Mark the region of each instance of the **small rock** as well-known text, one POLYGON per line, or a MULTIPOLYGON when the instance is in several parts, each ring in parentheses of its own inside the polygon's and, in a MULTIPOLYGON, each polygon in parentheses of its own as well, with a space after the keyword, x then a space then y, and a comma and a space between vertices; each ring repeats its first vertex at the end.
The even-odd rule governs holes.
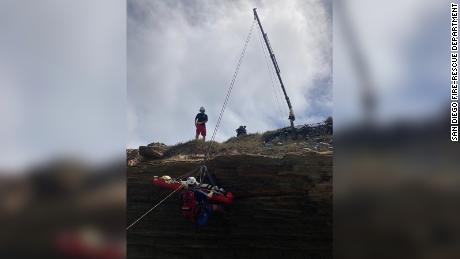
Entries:
POLYGON ((139 153, 137 149, 127 149, 127 162, 128 166, 136 166, 141 160, 139 153))
POLYGON ((139 154, 144 157, 149 158, 158 159, 163 158, 164 154, 164 150, 162 150, 156 146, 140 146, 139 149, 139 154))

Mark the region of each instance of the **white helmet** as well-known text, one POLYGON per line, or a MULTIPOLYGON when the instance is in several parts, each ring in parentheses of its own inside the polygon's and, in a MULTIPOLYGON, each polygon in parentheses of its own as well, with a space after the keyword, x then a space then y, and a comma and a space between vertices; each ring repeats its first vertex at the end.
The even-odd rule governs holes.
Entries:
POLYGON ((201 112, 205 112, 205 108, 203 107, 204 106, 200 107, 199 111, 201 112))
POLYGON ((186 182, 188 186, 189 185, 195 185, 197 182, 195 178, 196 177, 188 177, 186 182))

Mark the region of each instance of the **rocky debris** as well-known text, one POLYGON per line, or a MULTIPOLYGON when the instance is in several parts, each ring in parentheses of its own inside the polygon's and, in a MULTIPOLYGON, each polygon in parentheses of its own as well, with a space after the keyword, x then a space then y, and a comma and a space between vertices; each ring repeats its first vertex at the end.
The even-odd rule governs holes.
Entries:
MULTIPOLYGON (((281 154, 292 153, 315 152, 326 152, 333 151, 332 124, 331 120, 326 122, 302 125, 295 128, 295 135, 290 127, 264 133, 265 134, 254 133, 233 137, 222 143, 214 142, 209 151, 210 157, 222 155, 249 154, 254 154, 274 156, 278 156, 281 154)), ((181 157, 185 157, 192 160, 203 156, 207 152, 210 145, 210 141, 206 142, 193 140, 170 146, 157 142, 152 143, 145 146, 140 146, 138 150, 127 150, 128 162, 128 166, 136 166, 144 160, 148 161, 166 159, 177 160, 181 157)))
POLYGON ((310 139, 323 136, 332 134, 332 119, 319 123, 300 125, 294 128, 288 127, 273 131, 269 131, 263 134, 263 138, 264 142, 282 142, 279 140, 294 139, 310 139))
POLYGON ((151 143, 146 146, 139 146, 139 154, 143 157, 149 159, 160 159, 164 157, 164 153, 166 152, 167 148, 167 146, 165 144, 157 142, 153 142, 155 143, 151 143))
MULTIPOLYGON (((299 125, 294 130, 289 127, 263 133, 254 133, 242 135, 238 137, 233 137, 222 143, 214 142, 209 151, 210 157, 224 155, 247 154, 255 154, 273 156, 278 156, 281 154, 292 153, 315 152, 333 152, 332 123, 332 118, 328 118, 323 122, 312 124, 299 125)), ((182 142, 169 146, 159 142, 155 142, 151 143, 146 146, 140 146, 138 150, 127 150, 127 162, 128 166, 136 166, 143 161, 168 159, 177 161, 181 157, 186 157, 186 160, 193 159, 204 156, 208 151, 210 144, 209 140, 208 142, 190 140, 192 141, 182 142)))
POLYGON ((134 166, 138 165, 141 160, 141 158, 138 149, 127 149, 127 165, 130 166, 134 166))
POLYGON ((164 153, 151 147, 145 146, 140 146, 139 149, 139 154, 143 157, 148 158, 159 159, 163 157, 164 155, 164 153))
POLYGON ((162 150, 164 150, 162 151, 166 150, 168 146, 166 144, 158 142, 155 142, 151 143, 146 146, 151 147, 162 150))
POLYGON ((274 146, 280 147, 284 146, 291 150, 294 147, 299 147, 299 149, 315 151, 316 152, 333 151, 332 140, 332 118, 330 117, 323 122, 311 124, 299 125, 293 129, 289 127, 267 132, 262 135, 262 139, 266 148, 271 148, 274 146))

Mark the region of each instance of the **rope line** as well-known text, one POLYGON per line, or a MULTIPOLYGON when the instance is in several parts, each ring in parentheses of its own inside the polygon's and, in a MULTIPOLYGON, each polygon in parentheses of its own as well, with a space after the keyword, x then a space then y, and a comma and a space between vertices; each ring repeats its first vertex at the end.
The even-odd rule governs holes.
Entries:
POLYGON ((154 206, 145 213, 140 217, 132 223, 125 229, 128 230, 138 222, 144 217, 152 211, 167 199, 173 194, 180 189, 183 188, 183 185, 181 185, 164 198, 154 206))
POLYGON ((256 20, 254 19, 247 37, 242 51, 239 58, 237 65, 228 89, 225 98, 223 105, 219 114, 217 122, 215 127, 206 153, 204 159, 203 164, 205 164, 208 157, 211 149, 213 145, 216 134, 221 124, 223 115, 225 111, 227 105, 229 101, 230 95, 234 86, 239 70, 246 52, 247 47, 251 37, 256 20))
MULTIPOLYGON (((206 153, 203 161, 203 165, 199 167, 200 175, 200 180, 201 182, 206 173, 207 169, 204 165, 208 157, 218 130, 221 124, 224 112, 229 101, 230 95, 234 86, 239 70, 246 52, 247 47, 251 37, 256 20, 254 19, 247 37, 242 51, 239 58, 238 62, 229 87, 222 107, 216 124, 206 153)), ((137 223, 143 218, 165 201, 176 192, 184 186, 181 185, 156 204, 146 212, 127 227, 126 230, 128 230, 137 223)), ((195 169, 183 175, 176 178, 176 180, 185 177, 189 176, 199 170, 195 169)))

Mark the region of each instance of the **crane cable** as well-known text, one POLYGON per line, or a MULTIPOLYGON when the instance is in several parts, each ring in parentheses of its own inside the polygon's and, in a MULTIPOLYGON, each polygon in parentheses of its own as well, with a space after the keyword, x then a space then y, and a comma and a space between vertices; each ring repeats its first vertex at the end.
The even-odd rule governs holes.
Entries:
POLYGON ((246 52, 247 47, 251 37, 256 20, 254 19, 249 32, 246 39, 243 49, 241 53, 234 73, 225 97, 224 103, 223 104, 216 124, 207 150, 204 157, 203 164, 204 166, 208 157, 210 152, 213 145, 216 134, 221 124, 223 115, 225 111, 227 105, 229 101, 229 98, 233 88, 241 65, 246 52))
MULTIPOLYGON (((242 51, 237 64, 236 69, 234 73, 229 87, 221 110, 208 148, 203 161, 203 165, 200 166, 200 179, 202 179, 206 173, 207 169, 205 163, 207 159, 215 138, 218 129, 219 129, 225 109, 228 103, 231 92, 233 88, 241 65, 246 52, 246 50, 252 34, 254 26, 256 20, 254 19, 247 37, 242 51)), ((128 230, 143 218, 165 201, 176 192, 184 186, 181 185, 165 197, 146 212, 127 227, 126 230, 128 230)), ((175 179, 180 179, 186 176, 191 175, 197 171, 197 168, 184 175, 175 179)))
MULTIPOLYGON (((277 110, 281 118, 282 117, 283 117, 284 112, 289 113, 289 111, 287 111, 285 107, 280 104, 282 99, 282 93, 281 93, 279 88, 275 87, 275 85, 273 77, 274 73, 273 69, 270 65, 268 59, 269 54, 265 52, 267 52, 262 41, 262 32, 259 32, 258 35, 259 41, 261 45, 261 47, 267 68, 268 73, 270 77, 271 83, 272 88, 274 92, 274 98, 277 104, 277 110)), ((287 126, 283 119, 283 126, 285 127, 287 126)))

